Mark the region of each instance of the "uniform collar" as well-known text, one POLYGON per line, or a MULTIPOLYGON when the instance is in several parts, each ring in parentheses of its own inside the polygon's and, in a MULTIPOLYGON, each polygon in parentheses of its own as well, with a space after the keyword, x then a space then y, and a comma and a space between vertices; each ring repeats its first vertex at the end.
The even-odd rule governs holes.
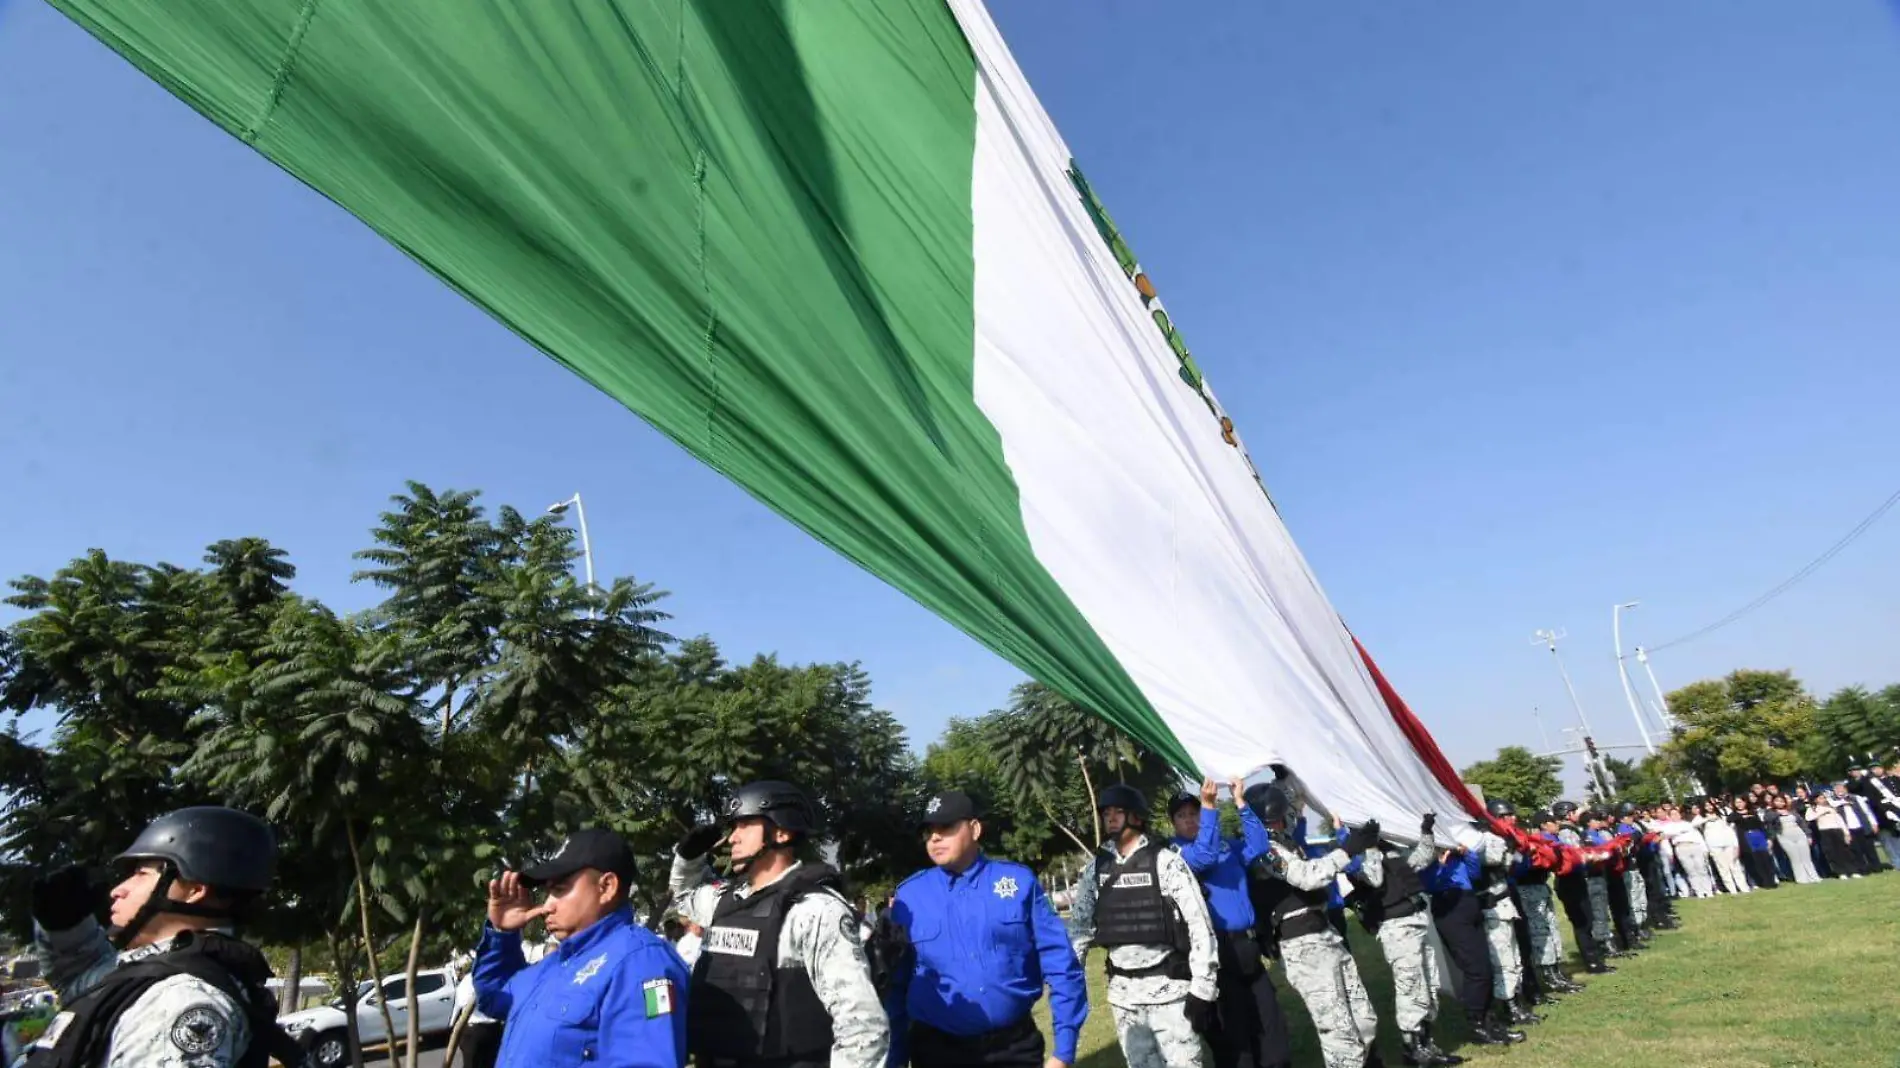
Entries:
POLYGON ((745 881, 739 880, 733 892, 735 897, 742 900, 771 888, 801 869, 804 862, 796 859, 787 869, 769 883, 755 887, 745 881))
POLYGON ((631 924, 631 907, 624 905, 581 931, 561 941, 556 951, 561 960, 565 961, 574 955, 585 951, 613 932, 631 924))
POLYGON ((1144 832, 1137 839, 1127 853, 1123 853, 1119 841, 1111 842, 1110 851, 1114 856, 1116 863, 1123 863, 1150 844, 1150 837, 1144 832))
POLYGON ((148 945, 119 952, 118 958, 119 964, 128 964, 183 948, 206 933, 214 933, 230 938, 235 937, 233 928, 226 926, 221 926, 197 930, 185 931, 166 940, 148 945))
POLYGON ((943 868, 938 869, 949 886, 955 887, 960 883, 973 884, 981 875, 986 868, 989 862, 986 854, 979 852, 976 858, 969 867, 959 874, 954 874, 943 868))

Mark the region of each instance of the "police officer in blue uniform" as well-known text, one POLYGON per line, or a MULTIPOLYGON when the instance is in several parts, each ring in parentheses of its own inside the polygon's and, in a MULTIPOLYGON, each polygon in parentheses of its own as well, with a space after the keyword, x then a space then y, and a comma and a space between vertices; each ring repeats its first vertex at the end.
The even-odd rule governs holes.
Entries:
MULTIPOLYGON (((1215 930, 1219 962, 1217 974, 1217 1010, 1219 1026, 1207 1035, 1215 1068, 1284 1068, 1292 1062, 1288 1029, 1255 929, 1259 920, 1252 903, 1248 882, 1248 867, 1267 851, 1265 827, 1246 838, 1221 839, 1217 785, 1212 779, 1203 782, 1198 795, 1182 792, 1171 798, 1168 814, 1174 830, 1173 844, 1202 884, 1215 930)), ((1249 807, 1240 806, 1242 826, 1259 821, 1249 807)), ((1230 786, 1237 801, 1245 786, 1237 782, 1230 786)))
POLYGON ((1496 1020, 1493 971, 1484 927, 1483 908, 1479 893, 1483 869, 1482 858, 1476 853, 1462 848, 1444 852, 1434 864, 1421 873, 1421 881, 1432 896, 1432 913, 1438 934, 1460 975, 1459 991, 1474 1044, 1500 1045, 1524 1041, 1525 1035, 1496 1020))
POLYGON ((1032 871, 1021 864, 990 858, 981 851, 983 828, 980 809, 966 793, 947 790, 929 799, 922 821, 926 850, 935 865, 900 884, 889 917, 894 928, 907 932, 912 951, 886 1000, 893 1031, 890 1065, 929 1068, 984 1066, 1015 1068, 1067 1068, 1076 1062, 1078 1036, 1089 1009, 1084 973, 1067 933, 1032 871), (1031 1014, 1045 984, 1049 987, 1055 1050, 1045 1061, 1045 1041, 1031 1014))
POLYGON ((584 1065, 601 1068, 679 1068, 686 1060, 686 993, 690 974, 672 945, 633 921, 627 895, 636 871, 632 850, 618 833, 598 829, 576 831, 549 860, 521 872, 508 871, 489 885, 489 923, 477 952, 473 978, 480 1011, 505 1022, 499 1068, 563 1068, 584 1065), (559 939, 559 947, 531 966, 524 960, 520 930, 536 918, 545 918, 549 934, 559 939), (546 891, 543 903, 535 906, 531 891, 538 886, 546 891))

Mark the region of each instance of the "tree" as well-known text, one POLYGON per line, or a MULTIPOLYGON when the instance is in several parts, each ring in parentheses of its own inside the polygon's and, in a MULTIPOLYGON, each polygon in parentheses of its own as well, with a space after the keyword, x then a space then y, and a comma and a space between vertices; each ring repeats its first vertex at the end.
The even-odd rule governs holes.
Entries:
POLYGON ((985 730, 1003 786, 1019 810, 1040 811, 1056 834, 1042 844, 1041 855, 1065 850, 1064 838, 1083 854, 1090 853, 1103 837, 1094 797, 1106 786, 1122 781, 1143 790, 1156 810, 1148 815, 1152 824, 1165 819, 1165 796, 1179 778, 1163 758, 1148 751, 1127 734, 1037 681, 1020 684, 1012 691, 1010 707, 986 716, 985 730))
POLYGON ((1509 802, 1522 813, 1544 808, 1561 795, 1564 788, 1557 774, 1561 768, 1561 758, 1540 756, 1521 746, 1508 746, 1500 749, 1493 759, 1472 764, 1461 772, 1464 781, 1482 789, 1487 801, 1500 798, 1509 802))
POLYGON ((1670 693, 1667 704, 1682 726, 1664 748, 1672 766, 1713 790, 1734 790, 1758 781, 1786 780, 1808 772, 1815 722, 1815 702, 1790 671, 1743 670, 1717 680, 1702 680, 1670 693))
MULTIPOLYGON (((147 566, 114 560, 94 549, 48 578, 24 577, 10 583, 16 592, 6 603, 29 614, 9 627, 4 676, 0 676, 0 708, 16 716, 39 709, 56 717, 50 740, 42 745, 11 730, 6 740, 4 816, 0 816, 0 851, 19 860, 7 869, 6 901, 22 901, 34 868, 58 863, 89 862, 121 850, 147 821, 198 798, 177 783, 171 770, 190 751, 189 708, 159 693, 165 667, 202 643, 205 620, 215 614, 215 593, 200 574, 165 565, 147 566)), ((27 930, 25 912, 13 912, 8 926, 21 935, 27 930)))
POLYGON ((660 904, 673 843, 696 824, 719 819, 726 798, 735 787, 758 778, 796 782, 814 798, 841 870, 862 889, 888 884, 926 864, 911 818, 919 809, 920 780, 900 725, 872 703, 870 678, 855 664, 787 666, 765 655, 737 668, 726 664, 712 639, 701 637, 682 642, 674 652, 645 660, 638 683, 619 689, 601 726, 563 760, 560 772, 577 802, 574 810, 615 813, 615 826, 652 862, 643 866, 643 892, 660 904))
POLYGON ((1812 770, 1832 777, 1844 773, 1846 768, 1872 754, 1879 758, 1900 744, 1900 704, 1894 700, 1900 696, 1900 687, 1890 687, 1881 693, 1870 693, 1862 686, 1850 686, 1837 691, 1815 711, 1813 742, 1807 752, 1812 770))
MULTIPOLYGON (((1677 796, 1677 787, 1672 783, 1669 763, 1663 755, 1644 756, 1640 761, 1632 761, 1605 755, 1606 770, 1615 783, 1609 798, 1603 800, 1609 803, 1628 802, 1642 806, 1660 804, 1677 796)), ((1589 791, 1593 801, 1597 800, 1593 784, 1589 791)))

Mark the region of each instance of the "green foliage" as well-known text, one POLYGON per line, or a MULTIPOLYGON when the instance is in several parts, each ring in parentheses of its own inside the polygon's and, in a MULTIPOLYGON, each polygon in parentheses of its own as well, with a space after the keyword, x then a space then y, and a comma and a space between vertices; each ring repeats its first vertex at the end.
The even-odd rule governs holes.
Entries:
MULTIPOLYGON (((1679 798, 1686 793, 1686 783, 1679 774, 1673 774, 1667 758, 1660 754, 1633 761, 1605 755, 1604 764, 1615 784, 1607 801, 1611 803, 1629 802, 1645 806, 1679 798)), ((1597 801, 1593 786, 1589 791, 1592 801, 1597 801)))
POLYGON ((1108 786, 1122 781, 1141 789, 1151 802, 1150 827, 1166 828, 1165 798, 1179 780, 1164 758, 1145 750, 1130 736, 1036 681, 1016 686, 1009 708, 992 712, 983 719, 982 736, 993 755, 1001 791, 1019 817, 1039 812, 1050 828, 1033 853, 1016 858, 1030 862, 1074 850, 1088 851, 1100 838, 1095 819, 1095 795, 1108 786))
POLYGON ((1738 670, 1720 680, 1702 680, 1669 694, 1668 706, 1682 726, 1664 748, 1673 767, 1697 779, 1709 790, 1733 790, 1760 781, 1783 781, 1811 772, 1812 737, 1815 731, 1815 702, 1789 671, 1738 670))
POLYGON ((1503 798, 1525 813, 1545 807, 1562 795, 1562 784, 1558 776, 1561 765, 1561 758, 1539 756, 1521 746, 1508 746, 1500 749, 1493 759, 1474 763, 1461 772, 1463 780, 1482 789, 1487 800, 1503 798))
POLYGON ((1865 761, 1871 753, 1878 763, 1885 764, 1896 746, 1900 746, 1900 686, 1891 686, 1879 693, 1871 693, 1861 686, 1850 686, 1836 692, 1815 711, 1813 743, 1805 749, 1814 771, 1830 777, 1842 776, 1849 765, 1865 761))
POLYGON ((908 820, 921 785, 901 727, 872 703, 870 678, 856 664, 784 665, 769 656, 729 667, 708 638, 676 643, 662 631, 661 592, 626 577, 593 589, 574 579, 574 533, 550 516, 530 520, 508 507, 488 516, 475 494, 410 484, 374 527, 358 578, 383 590, 383 601, 359 617, 343 617, 290 591, 296 573, 281 551, 255 537, 214 542, 202 570, 118 562, 95 550, 47 578, 19 578, 8 603, 26 614, 0 633, 0 710, 53 714, 50 737, 23 738, 15 721, 1 730, 0 919, 23 933, 26 879, 42 865, 110 857, 154 816, 185 803, 228 802, 266 815, 282 841, 278 884, 258 931, 285 946, 307 945, 348 977, 378 972, 474 942, 482 917, 482 886, 496 866, 528 862, 578 826, 608 825, 629 833, 647 860, 641 900, 657 920, 671 844, 694 822, 715 818, 732 786, 754 777, 789 778, 815 794, 841 866, 864 881, 888 883, 925 863, 908 820))

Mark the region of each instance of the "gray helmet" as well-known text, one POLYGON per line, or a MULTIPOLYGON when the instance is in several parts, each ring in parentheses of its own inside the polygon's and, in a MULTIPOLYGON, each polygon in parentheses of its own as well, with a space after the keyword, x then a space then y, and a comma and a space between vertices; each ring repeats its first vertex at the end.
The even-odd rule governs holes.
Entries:
POLYGON ((786 782, 769 780, 749 783, 735 792, 727 803, 726 816, 728 821, 754 817, 765 818, 779 828, 795 835, 808 835, 816 832, 818 823, 814 808, 806 794, 796 786, 786 782))
POLYGON ((1517 814, 1515 807, 1509 801, 1502 798, 1494 798, 1486 802, 1487 812, 1494 818, 1513 817, 1517 814))
POLYGON ((1109 808, 1118 808, 1146 823, 1150 810, 1146 797, 1139 789, 1124 783, 1119 783, 1107 787, 1100 792, 1097 799, 1096 807, 1098 811, 1109 808))
POLYGON ((1627 819, 1633 816, 1637 810, 1637 806, 1632 802, 1626 801, 1617 806, 1616 813, 1619 817, 1627 819))
POLYGON ((1284 826, 1290 823, 1296 818, 1292 810, 1292 797, 1280 782, 1267 783, 1257 783, 1247 787, 1243 795, 1244 802, 1263 823, 1270 826, 1276 824, 1284 826))
POLYGON ((231 893, 261 894, 269 888, 277 850, 272 829, 255 815, 227 807, 203 806, 178 809, 151 822, 127 849, 115 858, 115 865, 148 860, 167 861, 177 877, 231 893))
POLYGON ((1569 820, 1577 811, 1579 806, 1574 802, 1560 800, 1551 805, 1549 811, 1560 821, 1569 820))

